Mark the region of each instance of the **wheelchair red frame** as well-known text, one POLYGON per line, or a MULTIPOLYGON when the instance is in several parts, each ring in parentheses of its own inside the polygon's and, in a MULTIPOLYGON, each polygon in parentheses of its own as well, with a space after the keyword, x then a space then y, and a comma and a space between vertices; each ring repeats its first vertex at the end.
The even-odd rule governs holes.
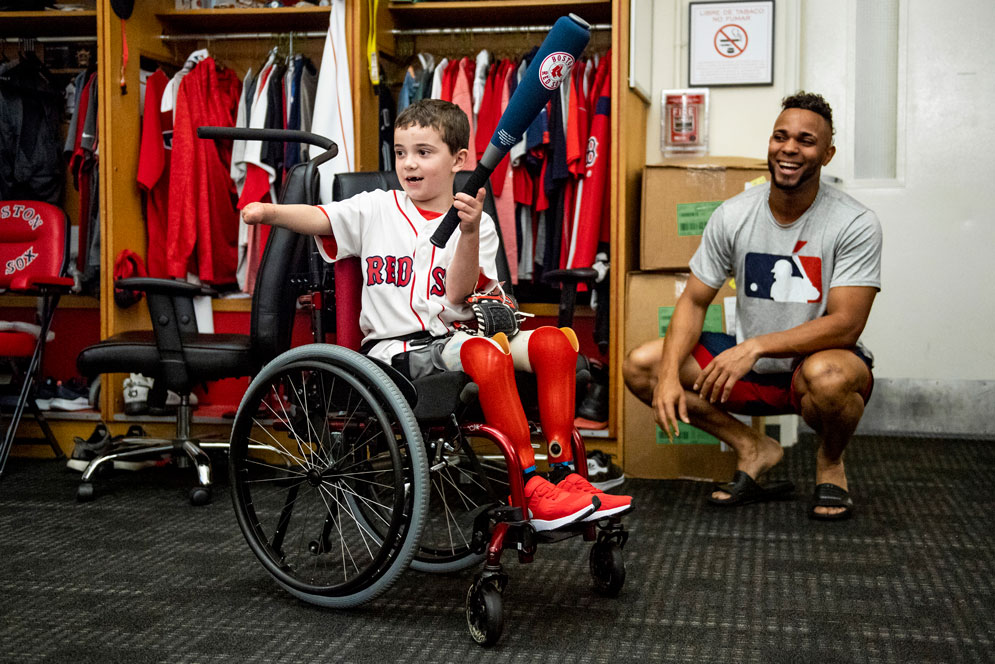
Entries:
MULTIPOLYGON (((466 618, 471 637, 483 646, 493 645, 504 631, 501 593, 509 579, 500 562, 505 549, 516 549, 520 563, 533 562, 538 543, 556 541, 579 535, 595 544, 591 549, 590 569, 597 593, 615 597, 626 578, 621 552, 628 536, 618 516, 538 534, 528 522, 522 470, 515 447, 508 437, 487 423, 474 422, 434 425, 416 420, 412 404, 418 399, 415 385, 389 367, 356 352, 360 342, 358 320, 361 283, 357 260, 335 263, 334 293, 320 288, 310 293, 315 344, 291 349, 270 362, 253 380, 238 410, 232 433, 229 462, 233 501, 240 528, 254 554, 280 585, 301 599, 322 606, 345 608, 368 602, 388 589, 415 555, 428 510, 431 491, 427 447, 431 444, 439 455, 444 439, 435 437, 434 428, 456 427, 459 442, 474 437, 490 440, 500 451, 508 481, 508 505, 484 505, 474 517, 469 551, 483 559, 483 568, 475 577, 466 595, 466 618), (369 443, 346 441, 345 466, 357 474, 382 473, 395 482, 384 495, 384 533, 377 535, 379 489, 361 495, 355 487, 345 487, 348 477, 334 453, 332 439, 354 433, 355 439, 376 438, 379 429, 389 453, 377 446, 375 459, 369 443), (347 430, 334 431, 334 426, 343 426, 333 387, 326 390, 325 375, 362 395, 378 414, 347 430), (347 528, 354 525, 370 556, 362 570, 352 554, 346 555, 347 528), (332 538, 337 532, 342 548, 342 579, 338 580, 316 557, 336 550, 332 538), (335 301, 336 345, 325 344, 322 311, 324 302, 335 301), (310 492, 317 496, 312 528, 298 534, 301 522, 310 518, 302 497, 310 492), (404 462, 381 472, 369 464, 389 459, 390 463, 404 462), (282 465, 251 454, 258 453, 280 456, 282 465), (320 396, 327 400, 320 408, 307 402, 320 396), (290 444, 280 441, 274 432, 287 434, 290 444), (259 415, 268 407, 270 416, 259 415), (260 428, 266 435, 253 435, 260 428)), ((571 441, 578 474, 587 477, 584 441, 575 427, 571 441)), ((252 139, 252 130, 211 131, 213 137, 252 139)), ((309 142, 301 131, 285 139, 309 142)), ((326 283, 322 277, 314 274, 310 284, 326 283)), ((274 140, 276 130, 268 130, 267 140, 274 140)), ((306 187, 312 197, 317 187, 306 187)))

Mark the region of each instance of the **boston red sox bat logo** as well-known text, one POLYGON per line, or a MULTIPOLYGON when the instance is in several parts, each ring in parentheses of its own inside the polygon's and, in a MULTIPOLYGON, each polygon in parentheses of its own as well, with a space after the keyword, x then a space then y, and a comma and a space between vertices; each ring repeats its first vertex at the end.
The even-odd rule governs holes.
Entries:
POLYGON ((569 73, 574 62, 574 57, 568 53, 560 51, 552 53, 545 57, 540 65, 538 75, 539 80, 542 85, 549 90, 555 90, 569 73))

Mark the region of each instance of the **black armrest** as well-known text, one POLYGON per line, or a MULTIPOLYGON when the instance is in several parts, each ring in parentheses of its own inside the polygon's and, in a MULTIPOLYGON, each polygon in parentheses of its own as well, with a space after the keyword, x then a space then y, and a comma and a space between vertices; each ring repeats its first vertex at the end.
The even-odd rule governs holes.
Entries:
POLYGON ((206 286, 193 284, 183 281, 168 279, 162 279, 146 277, 134 277, 132 278, 119 279, 115 281, 115 287, 124 290, 130 290, 172 296, 186 297, 205 296, 216 296, 218 291, 206 286))
POLYGON ((574 268, 572 269, 563 269, 551 270, 543 273, 543 280, 551 284, 560 283, 565 284, 592 283, 598 278, 598 272, 592 268, 574 268))
POLYGON ((217 295, 215 289, 178 280, 143 277, 135 277, 115 280, 115 287, 124 290, 140 291, 146 293, 152 326, 155 333, 157 345, 164 358, 174 355, 182 356, 182 339, 188 335, 197 333, 198 329, 193 304, 193 297, 217 295))
POLYGON ((562 327, 570 327, 573 323, 577 289, 579 283, 585 283, 592 287, 598 276, 598 272, 594 268, 554 269, 543 273, 543 280, 551 284, 560 284, 561 288, 557 326, 562 327))

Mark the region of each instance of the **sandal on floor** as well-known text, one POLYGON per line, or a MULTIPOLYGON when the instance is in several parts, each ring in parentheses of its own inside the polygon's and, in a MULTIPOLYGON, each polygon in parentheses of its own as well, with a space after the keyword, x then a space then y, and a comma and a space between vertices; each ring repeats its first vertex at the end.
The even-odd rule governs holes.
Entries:
POLYGON ((794 489, 793 483, 786 480, 771 482, 763 486, 759 484, 749 475, 743 471, 736 471, 731 482, 716 485, 715 489, 728 493, 731 497, 724 499, 719 499, 709 496, 708 500, 713 504, 723 506, 734 506, 767 501, 783 498, 791 494, 794 489))
POLYGON ((834 521, 846 519, 851 517, 854 509, 853 502, 847 490, 830 483, 824 483, 816 486, 809 509, 809 517, 818 520, 834 521), (814 511, 817 506, 837 508, 844 508, 844 511, 833 514, 824 514, 814 511))

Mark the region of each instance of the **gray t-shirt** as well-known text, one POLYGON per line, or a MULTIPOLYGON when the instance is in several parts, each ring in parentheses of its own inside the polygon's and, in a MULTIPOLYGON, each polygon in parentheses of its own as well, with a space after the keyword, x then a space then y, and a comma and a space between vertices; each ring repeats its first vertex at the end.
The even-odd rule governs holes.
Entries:
MULTIPOLYGON (((769 183, 750 189, 723 203, 712 215, 704 231, 702 243, 690 261, 691 272, 709 287, 719 288, 730 275, 736 279, 736 338, 738 343, 757 336, 789 329, 823 315, 826 311, 829 288, 841 286, 866 286, 880 289, 880 274, 882 234, 879 222, 874 212, 843 192, 823 183, 813 204, 800 218, 788 225, 778 225, 770 211, 768 201, 770 187, 769 183)), ((801 358, 791 358, 761 358, 753 368, 760 373, 789 372, 801 358)), ((871 355, 861 344, 861 351, 871 355)))

